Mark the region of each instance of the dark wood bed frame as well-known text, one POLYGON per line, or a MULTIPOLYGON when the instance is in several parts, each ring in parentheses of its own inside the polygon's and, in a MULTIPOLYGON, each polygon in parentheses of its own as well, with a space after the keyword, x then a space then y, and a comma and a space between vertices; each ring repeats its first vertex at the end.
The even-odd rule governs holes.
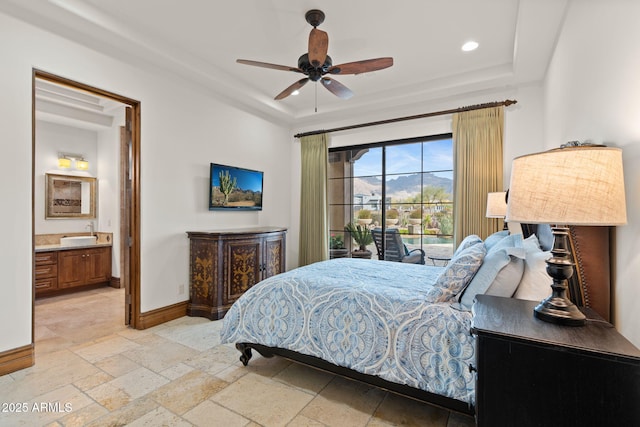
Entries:
MULTIPOLYGON (((608 322, 611 314, 610 303, 611 299, 610 292, 610 227, 580 227, 571 227, 570 240, 572 256, 576 265, 575 272, 568 285, 570 297, 576 305, 592 309, 608 322)), ((270 347, 253 343, 237 343, 236 348, 241 352, 240 361, 246 366, 251 358, 253 349, 264 357, 278 356, 370 385, 421 401, 465 414, 474 415, 475 408, 461 401, 385 380, 379 377, 365 374, 343 367, 337 366, 317 357, 302 354, 286 349, 270 347)), ((536 233, 544 250, 551 249, 553 241, 550 226, 522 225, 524 237, 536 233)))

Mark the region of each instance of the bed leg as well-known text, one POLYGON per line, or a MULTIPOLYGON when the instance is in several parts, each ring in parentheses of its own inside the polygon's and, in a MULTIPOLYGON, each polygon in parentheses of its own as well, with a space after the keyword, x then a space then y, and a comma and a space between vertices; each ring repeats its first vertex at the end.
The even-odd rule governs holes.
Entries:
POLYGON ((252 356, 251 346, 250 348, 247 344, 241 343, 236 343, 235 346, 237 350, 241 352, 240 361, 244 364, 242 365, 247 366, 248 363, 252 356))

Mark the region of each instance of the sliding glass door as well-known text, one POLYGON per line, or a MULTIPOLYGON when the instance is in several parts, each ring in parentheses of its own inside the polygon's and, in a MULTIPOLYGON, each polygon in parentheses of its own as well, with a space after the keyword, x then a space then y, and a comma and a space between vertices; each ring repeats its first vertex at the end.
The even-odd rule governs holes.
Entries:
MULTIPOLYGON (((451 254, 453 229, 453 155, 451 134, 330 149, 329 158, 329 221, 332 256, 346 256, 358 247, 351 235, 343 229, 350 223, 383 233, 398 233, 406 251, 420 249, 425 252, 427 262, 432 263, 451 254), (335 250, 343 245, 344 251, 335 250)), ((367 248, 372 252, 374 258, 398 260, 397 248, 386 248, 385 242, 392 246, 388 238, 380 241, 378 247, 372 242, 367 248)))

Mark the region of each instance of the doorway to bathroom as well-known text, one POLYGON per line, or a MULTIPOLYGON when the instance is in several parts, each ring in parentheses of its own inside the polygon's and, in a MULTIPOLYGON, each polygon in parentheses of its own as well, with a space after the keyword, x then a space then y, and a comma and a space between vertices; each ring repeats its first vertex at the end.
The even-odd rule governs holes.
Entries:
POLYGON ((107 283, 123 296, 122 324, 137 328, 140 320, 140 102, 120 95, 39 70, 33 70, 32 157, 33 161, 32 200, 32 222, 34 255, 34 314, 38 294, 55 298, 61 295, 72 298, 71 289, 78 284, 78 290, 107 283), (84 181, 95 179, 95 188, 83 187, 84 181), (78 248, 60 247, 62 236, 66 245, 78 244, 78 248), (48 215, 50 209, 61 214, 53 218, 48 215), (47 253, 56 259, 47 260, 47 253), (55 181, 58 186, 46 185, 55 181))

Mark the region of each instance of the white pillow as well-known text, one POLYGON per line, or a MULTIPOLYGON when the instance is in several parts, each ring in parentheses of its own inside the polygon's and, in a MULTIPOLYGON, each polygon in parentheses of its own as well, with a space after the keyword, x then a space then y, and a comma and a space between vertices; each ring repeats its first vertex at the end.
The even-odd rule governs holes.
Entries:
POLYGON ((490 287, 486 290, 485 294, 506 297, 512 297, 519 284, 524 273, 524 260, 513 256, 511 256, 511 261, 497 274, 490 287))
POLYGON ((546 271, 547 264, 544 262, 552 256, 550 252, 540 250, 536 251, 531 251, 526 253, 524 271, 522 278, 514 295, 514 298, 536 301, 540 301, 548 297, 551 293, 551 287, 552 279, 546 271))
POLYGON ((534 234, 533 234, 523 240, 523 246, 527 252, 537 252, 541 251, 541 248, 540 243, 536 235, 534 234))
POLYGON ((488 285, 484 293, 488 295, 492 295, 504 297, 512 297, 516 290, 522 277, 524 269, 524 259, 526 255, 526 251, 523 247, 523 240, 521 234, 511 234, 501 240, 492 247, 489 253, 505 251, 511 259, 492 279, 488 285))
POLYGON ((510 250, 515 248, 505 248, 497 250, 491 250, 485 257, 481 266, 459 299, 460 303, 467 308, 471 308, 477 294, 488 294, 511 297, 522 277, 524 268, 524 260, 517 256, 510 255, 510 250), (489 293, 492 288, 494 293, 489 293))

